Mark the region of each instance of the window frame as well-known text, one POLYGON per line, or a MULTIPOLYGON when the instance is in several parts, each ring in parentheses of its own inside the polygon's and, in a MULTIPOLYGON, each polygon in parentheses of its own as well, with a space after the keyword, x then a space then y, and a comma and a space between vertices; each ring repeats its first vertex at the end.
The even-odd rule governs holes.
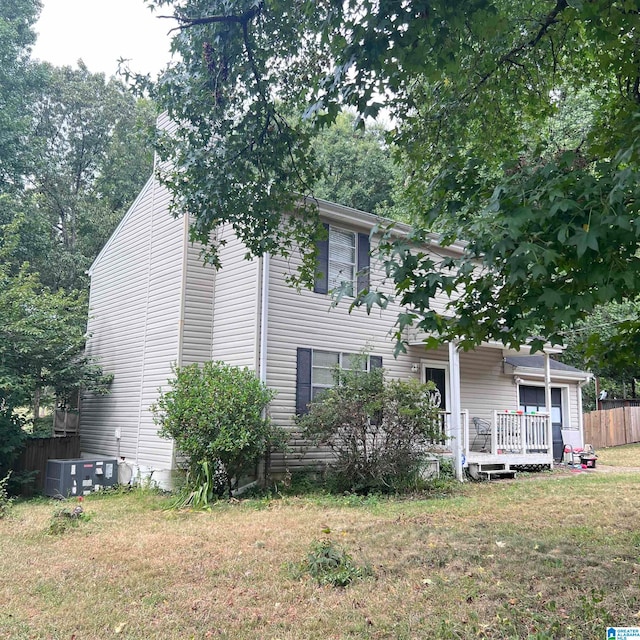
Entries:
MULTIPOLYGON (((344 369, 344 358, 358 356, 356 352, 349 352, 331 351, 324 349, 311 349, 311 401, 315 400, 318 394, 324 390, 332 388, 335 384, 335 380, 332 384, 318 383, 314 382, 314 372, 317 370, 327 371, 326 370, 332 371, 336 365, 344 369), (315 364, 315 354, 321 353, 337 355, 338 359, 337 363, 330 366, 321 366, 315 364)), ((366 355, 366 367, 362 370, 368 372, 370 369, 370 355, 366 355)), ((347 368, 351 370, 352 366, 347 368)))
MULTIPOLYGON (((309 405, 312 401, 312 368, 313 352, 327 352, 327 350, 322 348, 315 349, 310 347, 296 347, 296 379, 295 402, 295 414, 300 415, 307 414, 309 405)), ((383 368, 383 355, 367 354, 366 366, 366 370, 370 371, 375 368, 383 368)), ((343 352, 333 351, 328 351, 328 353, 338 354, 338 364, 344 363, 344 356, 354 355, 358 355, 358 351, 347 351, 343 352)), ((323 385, 315 385, 319 388, 330 388, 334 385, 321 384, 323 385)))
MULTIPOLYGON (((351 286, 344 287, 348 291, 342 291, 341 295, 348 297, 355 297, 370 287, 371 264, 370 253, 371 248, 370 233, 364 233, 354 229, 342 227, 323 222, 323 226, 326 232, 325 237, 316 241, 317 259, 313 290, 317 294, 330 294, 340 287, 339 282, 351 282, 351 286), (355 263, 351 263, 352 276, 351 281, 347 278, 333 283, 329 287, 329 240, 332 230, 348 234, 354 238, 354 242, 352 246, 355 263)), ((338 280, 339 276, 334 276, 334 280, 338 280)), ((334 262, 340 262, 334 258, 334 262)))
POLYGON ((333 225, 329 225, 329 230, 327 258, 327 280, 328 290, 332 291, 341 287, 347 282, 350 286, 350 290, 343 291, 345 296, 354 297, 357 290, 358 260, 358 234, 354 231, 333 225), (349 235, 352 239, 352 244, 349 248, 353 251, 353 258, 352 262, 348 263, 338 260, 332 256, 332 249, 336 252, 336 247, 344 247, 347 245, 338 245, 335 240, 332 243, 332 232, 335 234, 342 234, 349 235), (348 265, 351 271, 351 277, 339 279, 339 275, 343 272, 339 269, 336 275, 332 277, 332 262, 344 265, 348 265))

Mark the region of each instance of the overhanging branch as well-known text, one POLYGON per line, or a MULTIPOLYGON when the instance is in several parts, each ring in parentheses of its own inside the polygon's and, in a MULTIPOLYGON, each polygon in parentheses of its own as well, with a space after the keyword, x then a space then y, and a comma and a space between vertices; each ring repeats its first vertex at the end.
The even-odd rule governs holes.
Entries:
POLYGON ((165 15, 157 16, 160 18, 177 20, 180 24, 169 31, 170 33, 174 31, 201 25, 220 23, 227 24, 237 24, 245 26, 252 20, 260 14, 265 3, 261 2, 250 9, 240 14, 207 16, 199 18, 193 18, 177 14, 170 16, 165 15))
POLYGON ((568 6, 567 0, 557 0, 556 4, 541 23, 539 28, 534 36, 514 47, 499 58, 494 68, 483 75, 480 79, 474 86, 472 90, 466 93, 462 98, 465 99, 474 93, 495 74, 502 65, 508 62, 515 65, 514 57, 526 50, 535 48, 537 45, 547 33, 551 26, 558 22, 558 17, 568 6))

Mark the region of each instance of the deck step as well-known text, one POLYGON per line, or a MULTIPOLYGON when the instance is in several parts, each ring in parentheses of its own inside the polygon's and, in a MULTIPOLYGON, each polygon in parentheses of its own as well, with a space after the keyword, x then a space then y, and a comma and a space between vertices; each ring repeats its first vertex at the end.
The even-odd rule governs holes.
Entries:
POLYGON ((502 478, 516 478, 516 471, 509 468, 508 464, 469 463, 468 470, 471 477, 476 480, 488 480, 502 478))
POLYGON ((481 479, 486 479, 488 480, 502 478, 515 478, 517 472, 514 470, 505 469, 501 470, 495 470, 491 471, 487 470, 485 471, 481 470, 477 473, 481 479))

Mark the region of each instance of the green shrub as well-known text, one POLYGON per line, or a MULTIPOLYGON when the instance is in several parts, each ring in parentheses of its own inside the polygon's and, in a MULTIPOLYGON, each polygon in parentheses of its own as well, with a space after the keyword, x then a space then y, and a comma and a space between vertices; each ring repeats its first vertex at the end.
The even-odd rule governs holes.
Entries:
POLYGON ((439 412, 430 395, 435 388, 434 383, 422 384, 415 380, 384 380, 383 370, 378 368, 370 371, 337 368, 334 373, 335 384, 309 405, 309 412, 296 419, 305 436, 315 445, 328 446, 334 454, 328 485, 332 490, 361 492, 378 491, 401 491, 416 488, 425 457, 432 443, 442 438, 439 412))
POLYGON ((298 575, 309 574, 319 585, 329 585, 335 587, 345 587, 355 580, 373 575, 370 566, 360 566, 355 563, 349 553, 343 548, 334 544, 329 538, 312 542, 311 547, 304 560, 298 567, 298 575))
POLYGON ((42 417, 33 419, 33 423, 31 437, 38 438, 49 438, 54 435, 53 420, 53 415, 49 415, 42 417))
POLYGON ((4 478, 0 479, 0 519, 1 519, 8 515, 14 499, 9 496, 7 488, 11 474, 10 471, 4 478))
MULTIPOLYGON (((21 420, 10 408, 6 407, 0 411, 0 477, 4 477, 11 469, 12 465, 19 454, 24 445, 27 435, 23 429, 21 420)), ((0 405, 3 403, 0 397, 0 405)))
POLYGON ((260 381, 252 371, 231 366, 221 362, 207 362, 202 367, 196 364, 174 369, 175 378, 170 381, 171 388, 160 396, 156 404, 151 408, 161 436, 174 439, 179 452, 186 458, 187 480, 183 496, 193 495, 193 500, 187 500, 185 504, 204 506, 215 497, 230 495, 239 478, 251 472, 259 460, 271 449, 284 446, 284 431, 274 427, 265 415, 266 407, 275 394, 260 381))

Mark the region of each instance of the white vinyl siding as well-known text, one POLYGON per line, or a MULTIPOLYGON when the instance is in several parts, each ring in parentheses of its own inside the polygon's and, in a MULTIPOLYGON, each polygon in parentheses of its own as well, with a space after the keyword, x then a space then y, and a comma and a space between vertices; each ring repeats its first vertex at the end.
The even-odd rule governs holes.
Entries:
POLYGON ((89 393, 84 395, 81 417, 81 450, 88 455, 120 455, 142 467, 168 473, 172 466, 173 442, 159 438, 149 407, 157 398, 158 388, 166 383, 171 374, 171 363, 178 360, 181 315, 185 219, 174 219, 168 212, 169 194, 154 180, 150 180, 92 267, 87 352, 97 358, 105 371, 115 375, 110 395, 100 397, 89 393), (115 438, 116 428, 122 433, 120 443, 115 438))
POLYGON ((212 266, 203 264, 201 253, 201 246, 187 241, 184 305, 181 359, 181 365, 206 362, 212 358, 214 290, 216 273, 212 266))
MULTIPOLYGON (((349 354, 364 352, 381 356, 387 377, 405 378, 411 370, 410 355, 400 354, 396 360, 393 355, 394 344, 389 332, 395 323, 400 307, 391 303, 386 310, 375 309, 369 316, 363 307, 349 312, 349 303, 345 301, 332 308, 328 299, 305 289, 299 291, 287 285, 284 275, 293 273, 300 263, 296 255, 288 259, 273 255, 270 265, 267 385, 278 392, 270 407, 270 413, 274 423, 292 431, 291 450, 285 457, 275 454, 272 459, 274 474, 308 464, 322 463, 331 460, 331 453, 321 450, 307 451, 306 443, 298 437, 293 419, 296 406, 296 353, 298 347, 349 354)), ((390 293, 389 285, 383 282, 382 269, 371 260, 371 285, 390 293)), ((354 232, 369 233, 370 227, 354 228, 354 232)))
POLYGON ((356 233, 337 228, 330 226, 329 231, 328 254, 328 287, 330 291, 344 286, 344 291, 345 295, 353 296, 355 288, 356 269, 356 253, 357 249, 356 240, 356 233))
POLYGON ((219 231, 218 239, 227 243, 219 248, 222 267, 216 275, 215 292, 215 302, 213 312, 213 339, 212 356, 213 360, 221 360, 231 365, 250 368, 256 371, 257 349, 259 324, 258 305, 260 285, 258 278, 258 259, 245 260, 247 249, 235 236, 231 227, 225 227, 219 231))

